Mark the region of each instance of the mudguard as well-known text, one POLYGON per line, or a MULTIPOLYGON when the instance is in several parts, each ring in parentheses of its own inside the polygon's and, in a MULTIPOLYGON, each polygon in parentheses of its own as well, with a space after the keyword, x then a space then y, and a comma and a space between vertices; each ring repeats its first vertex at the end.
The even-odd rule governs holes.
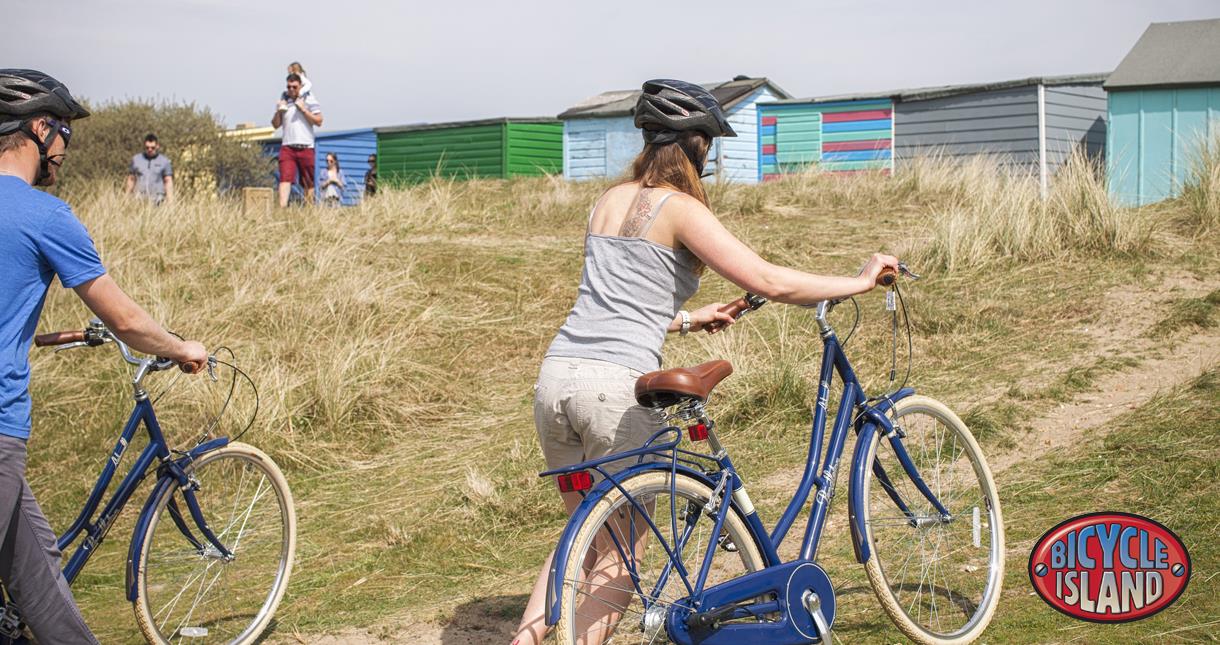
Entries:
MULTIPOLYGON (((137 562, 142 549, 148 525, 152 521, 157 501, 171 488, 179 483, 172 475, 162 473, 140 512, 134 530, 133 538, 130 544, 126 567, 126 595, 128 600, 132 602, 136 601, 137 570, 137 562)), ((197 445, 184 456, 174 461, 181 469, 205 453, 224 447, 229 443, 228 437, 222 437, 197 445)))
POLYGON ((158 479, 157 483, 144 505, 140 513, 135 526, 133 537, 129 546, 129 553, 126 566, 126 595, 128 600, 133 603, 136 599, 137 574, 136 569, 149 523, 152 521, 156 504, 163 494, 167 494, 176 482, 170 477, 163 477, 158 479))
POLYGON ((864 517, 867 500, 863 498, 865 478, 872 472, 872 464, 868 460, 868 452, 879 424, 882 432, 887 432, 891 429, 890 422, 885 415, 901 400, 915 394, 914 388, 902 388, 892 395, 869 407, 862 415, 862 425, 858 433, 852 460, 852 468, 849 492, 849 526, 856 558, 862 564, 867 562, 871 555, 865 535, 864 517))
MULTIPOLYGON (((573 513, 561 535, 551 562, 551 569, 548 579, 545 623, 549 626, 558 623, 560 609, 560 599, 557 590, 562 588, 562 567, 570 552, 577 533, 594 506, 609 492, 614 489, 614 484, 608 479, 603 479, 587 494, 582 502, 573 513)), ((672 462, 647 462, 634 465, 616 474, 616 479, 622 480, 639 473, 650 471, 662 471, 669 472, 675 468, 672 462)), ((704 473, 679 463, 675 471, 700 482, 713 489, 715 484, 704 473)))

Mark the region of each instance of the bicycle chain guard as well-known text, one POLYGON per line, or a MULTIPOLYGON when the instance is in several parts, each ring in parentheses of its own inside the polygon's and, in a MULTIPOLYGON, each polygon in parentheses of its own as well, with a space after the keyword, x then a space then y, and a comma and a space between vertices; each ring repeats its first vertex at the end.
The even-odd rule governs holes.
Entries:
POLYGON ((835 615, 836 603, 833 585, 821 566, 808 560, 798 560, 751 573, 709 588, 703 597, 701 606, 711 608, 703 612, 692 611, 689 598, 674 604, 667 615, 666 626, 669 637, 680 645, 731 645, 746 642, 765 642, 769 645, 806 645, 813 643, 828 642, 835 615), (768 605, 772 613, 756 616, 751 614, 749 608, 768 605), (729 622, 739 610, 745 610, 740 622, 729 622))

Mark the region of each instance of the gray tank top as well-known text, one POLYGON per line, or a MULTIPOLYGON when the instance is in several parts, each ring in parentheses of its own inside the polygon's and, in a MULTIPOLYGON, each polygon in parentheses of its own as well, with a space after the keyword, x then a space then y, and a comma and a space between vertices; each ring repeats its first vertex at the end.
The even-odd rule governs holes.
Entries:
MULTIPOLYGON (((596 359, 611 362, 643 373, 659 369, 661 362, 661 349, 669 325, 683 304, 698 290, 698 258, 687 249, 672 249, 644 238, 664 203, 673 193, 667 193, 648 210, 641 209, 628 218, 644 218, 637 233, 630 237, 586 233, 585 260, 576 303, 548 350, 546 356, 596 359)), ((640 201, 648 196, 643 192, 640 201)))

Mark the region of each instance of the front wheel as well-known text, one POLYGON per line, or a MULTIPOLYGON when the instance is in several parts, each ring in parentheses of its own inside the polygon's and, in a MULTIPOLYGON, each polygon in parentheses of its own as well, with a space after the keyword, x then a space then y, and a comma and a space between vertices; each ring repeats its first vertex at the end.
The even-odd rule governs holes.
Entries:
POLYGON ((875 434, 868 455, 874 471, 864 481, 865 531, 871 555, 865 566, 871 586, 887 614, 906 636, 922 644, 958 644, 973 642, 988 625, 998 603, 1004 567, 1004 527, 993 477, 978 444, 963 422, 944 405, 928 397, 914 396, 901 400, 894 409, 894 437, 875 434), (918 476, 947 513, 942 513, 916 485, 918 476), (900 446, 910 458, 904 466, 900 446))
POLYGON ((165 490, 153 508, 154 516, 146 529, 137 567, 137 586, 134 610, 141 630, 149 643, 186 643, 245 644, 254 642, 270 622, 288 584, 295 552, 295 515, 291 493, 281 471, 267 455, 250 445, 234 443, 201 456, 186 469, 198 483, 197 497, 202 514, 217 538, 235 556, 228 560, 200 533, 177 486, 165 490))
POLYGON ((617 489, 610 490, 592 509, 576 536, 566 562, 556 563, 564 573, 556 641, 565 645, 593 643, 669 643, 665 627, 666 614, 671 604, 689 595, 688 584, 694 586, 710 540, 718 542, 705 588, 762 568, 764 560, 744 519, 735 507, 730 508, 720 535, 713 535, 715 520, 706 509, 714 492, 703 483, 681 474, 674 476, 668 471, 648 471, 628 478, 620 484, 630 499, 617 489), (662 545, 648 523, 657 528, 662 545), (681 571, 674 567, 675 559, 683 564, 681 571), (666 551, 676 554, 672 561, 666 551))

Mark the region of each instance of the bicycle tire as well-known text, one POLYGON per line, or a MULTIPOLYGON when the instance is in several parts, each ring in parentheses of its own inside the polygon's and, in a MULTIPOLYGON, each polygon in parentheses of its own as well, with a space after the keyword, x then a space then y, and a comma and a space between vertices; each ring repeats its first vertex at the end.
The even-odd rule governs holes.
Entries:
POLYGON ((233 443, 200 457, 186 469, 200 484, 196 495, 205 518, 219 539, 236 557, 226 563, 198 531, 176 485, 169 488, 157 499, 138 559, 136 597, 133 603, 138 625, 149 643, 230 643, 242 645, 254 642, 270 623, 287 587, 295 555, 296 521, 291 492, 280 470, 266 454, 247 444, 233 443), (168 507, 174 499, 188 527, 205 546, 203 552, 191 544, 175 524, 168 507), (181 600, 194 595, 185 605, 181 600))
POLYGON ((999 499, 992 475, 978 443, 963 422, 943 404, 929 397, 914 396, 901 400, 894 409, 894 424, 903 431, 903 444, 924 481, 951 514, 946 521, 917 489, 900 465, 888 439, 876 433, 868 452, 869 463, 882 465, 894 489, 919 521, 915 522, 899 509, 875 472, 865 479, 863 494, 865 502, 865 534, 872 555, 866 564, 867 577, 883 609, 902 633, 917 643, 938 645, 970 643, 979 637, 992 619, 999 600, 1004 568, 1004 531, 999 499), (908 582, 910 560, 917 554, 923 561, 914 590, 908 582), (950 619, 961 613, 962 625, 944 628, 945 615, 950 619), (942 550, 948 540, 969 537, 962 547, 955 543, 942 550), (938 464, 933 469, 927 461, 934 457, 938 464), (948 454, 948 465, 939 460, 948 454))
MULTIPOLYGON (((586 570, 585 562, 600 563, 599 544, 605 553, 614 547, 603 527, 615 522, 620 528, 616 533, 629 539, 631 525, 647 527, 646 523, 636 521, 628 500, 618 489, 613 489, 598 501, 578 531, 566 562, 560 563, 564 573, 559 620, 556 631, 557 642, 567 644, 582 642, 618 643, 669 643, 663 624, 666 602, 687 596, 686 587, 677 573, 671 573, 666 582, 655 594, 660 610, 641 612, 614 622, 604 636, 595 633, 592 641, 577 640, 591 631, 583 623, 590 619, 587 612, 577 615, 584 603, 596 602, 612 606, 613 610, 625 615, 634 607, 643 608, 642 595, 653 595, 657 580, 653 570, 669 561, 666 551, 653 544, 635 557, 640 592, 622 585, 603 584, 599 587, 583 579, 595 571, 592 565, 586 570), (615 593, 629 596, 616 604, 599 597, 615 593)), ((714 527, 714 520, 703 508, 714 492, 704 484, 679 472, 672 480, 669 471, 648 471, 626 478, 620 486, 640 504, 651 504, 653 520, 673 550, 674 539, 671 506, 666 496, 672 497, 678 515, 684 522, 690 510, 698 512, 685 547, 679 554, 686 564, 688 556, 694 559, 687 567, 692 586, 706 552, 708 535, 714 527), (696 537, 693 532, 701 528, 706 532, 696 537)), ((731 507, 721 532, 737 550, 725 552, 725 543, 717 549, 705 588, 763 567, 763 558, 744 518, 736 507, 731 507)), ((654 543, 658 536, 649 532, 647 540, 654 543)))

